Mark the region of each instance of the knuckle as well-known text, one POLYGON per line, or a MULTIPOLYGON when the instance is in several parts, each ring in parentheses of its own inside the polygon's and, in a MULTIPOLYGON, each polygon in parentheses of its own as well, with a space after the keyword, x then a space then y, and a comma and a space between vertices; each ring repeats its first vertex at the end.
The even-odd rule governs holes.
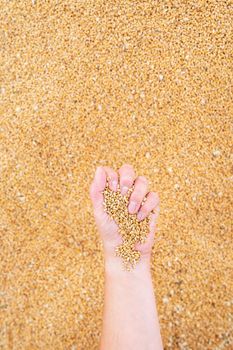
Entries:
POLYGON ((141 202, 141 196, 137 193, 133 193, 130 199, 130 200, 138 203, 141 202))
POLYGON ((127 177, 122 177, 120 182, 121 182, 122 185, 129 186, 131 185, 131 180, 127 177))
POLYGON ((160 199, 159 198, 158 193, 154 192, 150 192, 150 196, 154 203, 155 202, 157 204, 159 204, 160 199))
POLYGON ((151 209, 150 203, 146 202, 144 202, 146 203, 142 205, 140 211, 143 211, 145 213, 149 213, 151 209))
POLYGON ((146 177, 144 176, 138 176, 138 179, 142 182, 146 184, 148 183, 148 181, 146 177))

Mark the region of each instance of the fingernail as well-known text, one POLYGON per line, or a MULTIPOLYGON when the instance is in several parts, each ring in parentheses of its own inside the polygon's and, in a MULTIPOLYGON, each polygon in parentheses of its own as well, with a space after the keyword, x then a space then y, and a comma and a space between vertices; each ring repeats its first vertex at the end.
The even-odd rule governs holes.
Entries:
POLYGON ((144 218, 144 214, 141 212, 139 212, 137 216, 137 217, 139 221, 143 219, 144 218))
POLYGON ((130 201, 129 208, 128 206, 129 211, 131 214, 135 211, 137 204, 136 202, 132 201, 131 203, 130 201))
POLYGON ((115 192, 116 190, 117 192, 117 186, 118 182, 115 180, 112 181, 112 186, 115 192))
POLYGON ((127 186, 123 186, 121 190, 121 194, 124 195, 127 193, 129 188, 127 186))

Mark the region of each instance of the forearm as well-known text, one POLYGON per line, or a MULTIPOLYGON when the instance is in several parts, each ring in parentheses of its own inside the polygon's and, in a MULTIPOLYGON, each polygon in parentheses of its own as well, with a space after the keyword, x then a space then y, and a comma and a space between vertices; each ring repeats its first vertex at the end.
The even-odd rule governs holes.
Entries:
POLYGON ((105 257, 105 292, 104 311, 103 326, 101 342, 101 350, 157 350, 163 349, 162 344, 156 307, 155 297, 153 287, 150 270, 150 262, 149 258, 139 262, 132 271, 126 271, 123 269, 121 259, 116 257, 111 258, 105 257))

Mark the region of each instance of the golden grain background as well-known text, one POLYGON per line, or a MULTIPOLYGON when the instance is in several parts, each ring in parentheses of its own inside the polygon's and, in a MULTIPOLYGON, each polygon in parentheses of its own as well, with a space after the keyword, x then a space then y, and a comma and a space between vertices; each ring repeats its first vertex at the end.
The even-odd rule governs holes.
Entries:
POLYGON ((230 209, 232 189, 232 146, 233 1, 170 0, 120 1, 44 1, 0 0, 1 55, 0 74, 0 231, 0 349, 28 350, 45 349, 93 350, 99 348, 102 319, 104 277, 102 248, 95 225, 89 193, 89 188, 97 165, 110 165, 116 170, 125 163, 133 164, 137 174, 148 177, 151 189, 159 193, 161 206, 156 243, 153 250, 152 271, 162 335, 165 350, 228 350, 233 349, 233 237, 231 229, 232 215, 230 209))

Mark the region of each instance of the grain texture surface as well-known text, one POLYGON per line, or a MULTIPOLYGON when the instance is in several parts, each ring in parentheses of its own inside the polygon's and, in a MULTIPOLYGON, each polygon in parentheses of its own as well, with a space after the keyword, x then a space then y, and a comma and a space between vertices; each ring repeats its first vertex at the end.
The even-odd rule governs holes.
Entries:
POLYGON ((153 249, 152 270, 162 334, 165 350, 229 350, 233 348, 233 278, 232 263, 233 253, 231 201, 232 191, 232 73, 233 2, 220 0, 96 1, 0 0, 1 55, 0 60, 0 302, 0 349, 28 350, 44 349, 97 350, 100 338, 103 302, 103 263, 102 248, 95 226, 89 194, 89 188, 96 166, 107 165, 117 169, 124 163, 132 164, 139 175, 149 178, 151 190, 159 192, 161 206, 156 243, 153 249))

